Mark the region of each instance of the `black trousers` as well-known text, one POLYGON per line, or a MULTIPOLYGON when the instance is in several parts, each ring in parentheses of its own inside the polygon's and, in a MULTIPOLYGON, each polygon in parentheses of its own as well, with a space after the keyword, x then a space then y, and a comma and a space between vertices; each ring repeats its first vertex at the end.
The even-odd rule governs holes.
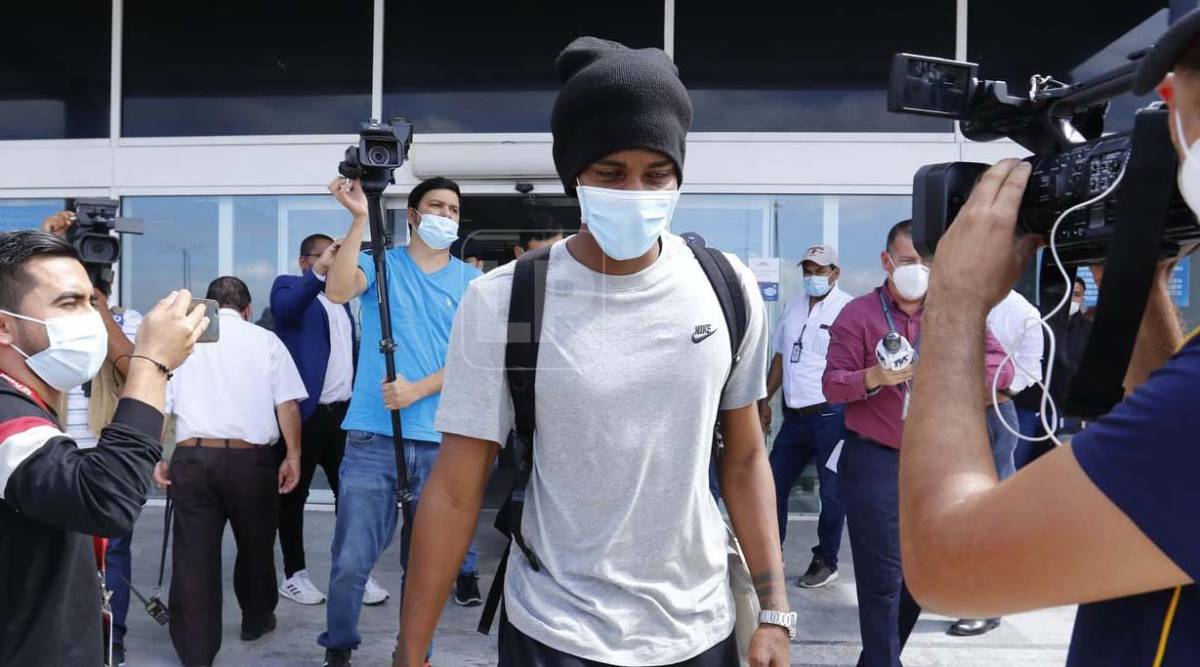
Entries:
MULTIPOLYGON (((315 472, 318 465, 323 469, 336 499, 339 486, 338 472, 345 449, 345 433, 341 428, 348 406, 348 401, 319 406, 302 427, 300 479, 294 491, 280 497, 279 514, 279 542, 283 557, 285 577, 290 577, 297 572, 306 569, 303 532, 304 508, 315 472)), ((286 445, 282 441, 276 445, 278 462, 282 462, 286 452, 286 445)))
MULTIPOLYGON (((529 637, 513 626, 502 611, 499 634, 499 658, 498 667, 612 667, 606 664, 576 657, 549 647, 529 637)), ((691 659, 675 664, 669 667, 739 667, 740 661, 735 634, 730 636, 710 649, 691 659)))
POLYGON ((170 463, 170 494, 174 507, 172 569, 169 598, 171 639, 182 665, 211 665, 222 643, 222 542, 226 520, 231 524, 238 550, 234 569, 234 588, 242 613, 242 628, 255 631, 266 627, 278 601, 274 560, 274 539, 278 517, 277 466, 275 454, 268 446, 249 449, 177 448, 170 463))

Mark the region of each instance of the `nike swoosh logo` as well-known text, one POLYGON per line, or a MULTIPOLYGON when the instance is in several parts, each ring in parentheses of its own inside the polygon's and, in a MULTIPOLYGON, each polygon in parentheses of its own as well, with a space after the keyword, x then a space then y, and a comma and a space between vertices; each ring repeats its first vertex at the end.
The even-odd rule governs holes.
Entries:
POLYGON ((700 334, 694 333, 691 338, 692 342, 697 344, 705 340, 709 337, 716 333, 716 330, 709 330, 700 334))

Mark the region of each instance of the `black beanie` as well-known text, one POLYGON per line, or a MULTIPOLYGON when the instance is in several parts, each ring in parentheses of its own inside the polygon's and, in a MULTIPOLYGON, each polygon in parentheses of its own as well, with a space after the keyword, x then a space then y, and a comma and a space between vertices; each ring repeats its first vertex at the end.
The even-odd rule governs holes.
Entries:
POLYGON ((618 43, 593 37, 580 37, 569 44, 557 57, 556 68, 563 85, 556 99, 551 118, 554 163, 567 194, 574 197, 577 177, 588 165, 614 152, 636 148, 650 149, 663 153, 674 162, 678 175, 682 181, 686 136, 693 118, 692 105, 675 65, 663 51, 655 48, 631 49, 618 43))

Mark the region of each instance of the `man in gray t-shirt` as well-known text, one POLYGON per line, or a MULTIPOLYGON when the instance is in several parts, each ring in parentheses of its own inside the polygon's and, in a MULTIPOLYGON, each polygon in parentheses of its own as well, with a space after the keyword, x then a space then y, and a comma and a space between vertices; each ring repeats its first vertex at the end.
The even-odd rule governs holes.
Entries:
MULTIPOLYGON (((782 667, 788 664, 788 608, 774 507, 774 492, 756 404, 765 394, 767 335, 764 309, 753 275, 732 256, 748 311, 748 326, 735 364, 721 308, 710 282, 683 240, 667 231, 677 200, 691 106, 674 66, 658 49, 633 50, 594 38, 580 38, 557 59, 564 85, 552 114, 555 162, 567 193, 580 197, 582 232, 550 248, 535 400, 534 467, 524 508, 522 534, 541 564, 535 571, 519 548, 510 552, 500 636, 500 666, 683 665, 690 667, 731 667, 740 664, 734 630, 735 610, 727 572, 726 527, 707 485, 714 422, 722 417, 725 451, 721 465, 722 491, 764 610, 779 612, 785 625, 762 623, 751 641, 752 664, 782 667)), ((420 666, 455 572, 446 564, 461 560, 474 528, 489 469, 514 423, 514 410, 505 373, 505 342, 515 262, 472 281, 454 321, 436 427, 444 435, 440 457, 419 506, 402 615, 397 664, 420 666)))

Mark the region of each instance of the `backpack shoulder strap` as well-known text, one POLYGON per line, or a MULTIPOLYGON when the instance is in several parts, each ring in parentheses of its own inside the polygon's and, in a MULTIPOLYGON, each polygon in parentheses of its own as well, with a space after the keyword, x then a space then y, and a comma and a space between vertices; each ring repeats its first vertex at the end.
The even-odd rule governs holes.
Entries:
POLYGON ((535 406, 536 369, 543 315, 549 252, 549 247, 525 253, 516 261, 511 289, 505 355, 505 367, 513 406, 516 437, 510 439, 513 456, 518 468, 509 496, 496 517, 496 527, 509 538, 488 594, 477 630, 487 636, 502 601, 508 558, 514 541, 521 550, 534 570, 540 570, 539 560, 525 542, 521 533, 524 493, 532 472, 533 458, 533 436, 536 429, 535 406))
POLYGON ((514 408, 515 430, 525 444, 527 451, 522 464, 531 460, 533 436, 536 426, 534 403, 537 361, 544 306, 549 247, 523 254, 516 262, 511 290, 505 358, 506 372, 514 408))
POLYGON ((702 237, 692 231, 682 235, 699 263, 718 298, 729 334, 733 364, 740 360, 739 351, 746 334, 748 326, 748 318, 746 302, 741 280, 736 271, 722 251, 707 247, 702 237))

